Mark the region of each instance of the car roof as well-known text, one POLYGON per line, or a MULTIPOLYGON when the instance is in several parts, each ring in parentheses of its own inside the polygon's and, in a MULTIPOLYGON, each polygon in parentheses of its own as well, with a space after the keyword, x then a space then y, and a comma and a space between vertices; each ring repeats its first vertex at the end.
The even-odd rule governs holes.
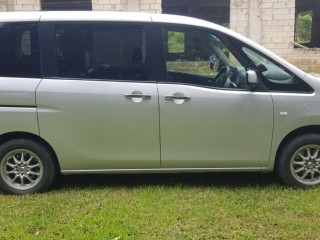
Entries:
POLYGON ((206 21, 189 17, 173 15, 165 14, 158 14, 138 12, 123 12, 101 11, 43 11, 33 12, 0 12, 0 21, 36 21, 41 19, 43 21, 121 21, 144 22, 150 22, 173 23, 183 23, 189 25, 200 25, 209 24, 206 21))
POLYGON ((15 22, 32 21, 37 21, 40 19, 41 13, 42 12, 1 12, 0 15, 0 21, 3 22, 15 22))

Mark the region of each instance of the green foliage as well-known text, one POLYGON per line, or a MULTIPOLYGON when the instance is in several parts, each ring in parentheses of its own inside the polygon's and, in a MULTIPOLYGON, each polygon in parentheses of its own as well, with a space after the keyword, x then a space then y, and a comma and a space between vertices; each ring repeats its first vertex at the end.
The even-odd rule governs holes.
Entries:
POLYGON ((299 43, 309 43, 311 42, 312 24, 312 16, 313 12, 312 11, 308 11, 299 14, 297 20, 297 26, 296 41, 299 43))
POLYGON ((228 21, 227 23, 223 23, 222 26, 230 29, 230 23, 228 21))
POLYGON ((168 31, 168 52, 171 53, 183 53, 185 49, 185 36, 183 32, 178 32, 168 31))
POLYGON ((305 190, 296 190, 284 187, 279 182, 272 174, 241 174, 237 173, 221 174, 171 174, 125 175, 67 176, 62 178, 62 183, 50 192, 42 194, 19 196, 12 196, 0 194, 0 239, 109 239, 114 240, 137 239, 197 239, 318 239, 320 235, 320 203, 319 198, 320 188, 305 190))

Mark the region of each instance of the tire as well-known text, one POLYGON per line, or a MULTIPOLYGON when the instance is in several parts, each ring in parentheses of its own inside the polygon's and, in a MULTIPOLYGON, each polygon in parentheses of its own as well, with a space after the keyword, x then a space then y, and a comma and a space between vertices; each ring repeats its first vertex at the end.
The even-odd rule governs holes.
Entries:
POLYGON ((287 143, 282 150, 279 156, 276 167, 278 175, 283 182, 290 187, 306 189, 320 185, 320 135, 316 134, 308 134, 296 138, 287 143))
POLYGON ((31 194, 45 191, 51 186, 54 181, 57 170, 54 157, 44 146, 34 141, 26 139, 15 139, 4 143, 0 147, 0 188, 3 192, 16 195, 31 194))

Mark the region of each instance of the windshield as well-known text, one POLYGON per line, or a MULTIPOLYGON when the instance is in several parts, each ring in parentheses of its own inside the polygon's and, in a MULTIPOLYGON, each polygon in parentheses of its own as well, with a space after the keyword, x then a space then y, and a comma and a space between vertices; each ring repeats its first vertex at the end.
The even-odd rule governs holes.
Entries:
POLYGON ((287 81, 287 83, 291 82, 294 80, 292 75, 288 73, 288 72, 272 62, 267 59, 260 54, 259 54, 252 50, 246 47, 242 47, 243 50, 252 61, 254 64, 260 71, 263 75, 271 81, 287 81))

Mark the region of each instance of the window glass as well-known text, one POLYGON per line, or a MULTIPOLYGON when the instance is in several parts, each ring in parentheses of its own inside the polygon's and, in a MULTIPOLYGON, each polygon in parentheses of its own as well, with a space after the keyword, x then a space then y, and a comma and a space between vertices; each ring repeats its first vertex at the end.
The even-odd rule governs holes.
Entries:
POLYGON ((300 79, 290 72, 278 64, 268 59, 262 55, 251 49, 247 47, 243 47, 242 50, 256 67, 259 72, 263 75, 262 79, 265 84, 269 90, 275 91, 296 92, 313 92, 312 88, 300 79))
POLYGON ((0 23, 0 66, 0 77, 40 77, 40 60, 39 55, 38 32, 38 25, 35 23, 0 23))
POLYGON ((129 25, 127 26, 114 24, 109 26, 104 24, 58 24, 56 27, 56 45, 57 71, 58 77, 73 78, 77 78, 111 80, 148 80, 145 30, 143 26, 129 25))
POLYGON ((230 50, 227 43, 218 38, 215 34, 200 31, 181 28, 168 27, 164 27, 163 30, 164 50, 165 54, 168 79, 169 82, 174 82, 204 86, 209 87, 229 88, 246 89, 246 71, 245 69, 230 50))

